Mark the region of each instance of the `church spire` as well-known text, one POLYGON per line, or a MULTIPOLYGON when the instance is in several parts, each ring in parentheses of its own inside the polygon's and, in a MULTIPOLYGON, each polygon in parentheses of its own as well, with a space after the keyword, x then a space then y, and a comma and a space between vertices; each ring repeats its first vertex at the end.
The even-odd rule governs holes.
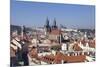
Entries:
POLYGON ((56 19, 54 17, 54 26, 56 26, 56 19))
POLYGON ((51 30, 51 28, 49 24, 49 20, 47 16, 46 23, 45 27, 47 32, 50 32, 51 30))
POLYGON ((53 29, 57 29, 58 28, 56 24, 56 19, 54 18, 53 26, 52 27, 53 29))
POLYGON ((46 26, 49 26, 49 20, 47 16, 46 22, 46 26))

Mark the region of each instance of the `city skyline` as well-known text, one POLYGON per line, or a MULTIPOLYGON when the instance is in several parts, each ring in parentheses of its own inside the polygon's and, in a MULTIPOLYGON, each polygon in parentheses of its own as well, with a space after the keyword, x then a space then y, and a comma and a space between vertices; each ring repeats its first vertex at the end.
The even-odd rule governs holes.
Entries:
POLYGON ((20 25, 35 26, 41 27, 41 26, 43 27, 46 22, 47 16, 50 22, 50 25, 52 25, 54 21, 55 18, 58 26, 61 24, 69 28, 85 28, 85 29, 87 28, 92 29, 90 28, 94 29, 95 27, 95 6, 91 5, 92 6, 88 5, 82 5, 66 4, 58 4, 50 3, 34 2, 25 2, 12 0, 10 1, 14 3, 11 3, 11 24, 16 25, 20 25))

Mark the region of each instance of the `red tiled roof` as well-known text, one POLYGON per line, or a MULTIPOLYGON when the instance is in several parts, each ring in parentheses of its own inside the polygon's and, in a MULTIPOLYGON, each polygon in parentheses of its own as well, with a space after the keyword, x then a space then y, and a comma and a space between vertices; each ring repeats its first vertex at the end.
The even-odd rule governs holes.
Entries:
POLYGON ((66 56, 64 60, 71 63, 76 62, 84 62, 86 58, 86 56, 85 55, 81 55, 79 56, 66 56))
POLYGON ((79 44, 74 44, 73 49, 76 51, 82 51, 82 48, 77 45, 79 44))
POLYGON ((55 30, 52 30, 50 34, 57 35, 61 34, 61 31, 57 29, 53 29, 55 30))
POLYGON ((94 40, 87 42, 89 43, 89 47, 95 48, 95 41, 94 40))

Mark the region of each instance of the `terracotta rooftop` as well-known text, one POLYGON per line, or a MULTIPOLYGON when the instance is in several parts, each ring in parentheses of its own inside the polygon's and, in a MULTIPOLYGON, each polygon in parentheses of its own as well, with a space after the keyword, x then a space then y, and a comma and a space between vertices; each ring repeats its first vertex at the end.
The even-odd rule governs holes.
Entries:
POLYGON ((82 48, 77 45, 79 44, 74 44, 73 49, 75 51, 82 51, 82 48))
POLYGON ((61 31, 57 29, 55 29, 51 31, 50 34, 57 35, 61 34, 61 31))
POLYGON ((82 55, 78 56, 67 56, 64 58, 66 62, 70 63, 77 62, 84 62, 86 58, 86 56, 85 55, 82 55))

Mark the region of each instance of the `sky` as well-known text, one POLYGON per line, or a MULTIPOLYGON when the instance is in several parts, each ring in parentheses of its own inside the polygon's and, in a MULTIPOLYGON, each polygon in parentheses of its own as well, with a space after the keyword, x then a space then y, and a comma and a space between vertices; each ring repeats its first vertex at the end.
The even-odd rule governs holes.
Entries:
POLYGON ((28 26, 43 27, 46 22, 47 16, 49 20, 51 25, 53 25, 54 19, 55 17, 58 27, 61 24, 67 27, 68 28, 82 28, 86 29, 89 28, 89 29, 93 28, 91 29, 95 28, 95 6, 91 5, 92 6, 88 5, 83 5, 67 4, 63 4, 51 3, 35 2, 27 2, 21 1, 11 0, 10 17, 11 24, 15 25, 19 25, 21 26, 23 25, 28 26))

